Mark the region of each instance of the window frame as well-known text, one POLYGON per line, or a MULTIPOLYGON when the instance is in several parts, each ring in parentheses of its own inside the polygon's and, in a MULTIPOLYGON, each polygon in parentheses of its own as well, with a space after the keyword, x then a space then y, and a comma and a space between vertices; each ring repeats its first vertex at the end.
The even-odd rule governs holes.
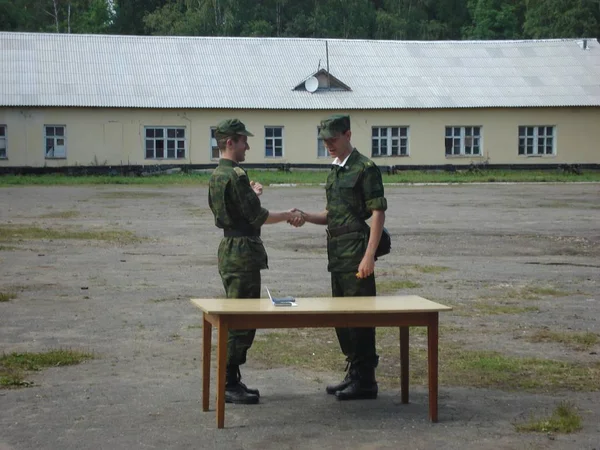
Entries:
POLYGON ((66 124, 44 124, 44 155, 45 159, 67 159, 67 138, 66 131, 67 127, 66 124), (54 141, 54 145, 52 147, 52 155, 49 156, 48 140, 51 139, 54 141), (62 147, 63 151, 63 155, 56 156, 56 151, 57 147, 62 147), (56 128, 63 128, 63 134, 59 135, 55 134, 56 132, 56 128), (53 134, 51 135, 48 134, 48 129, 53 127, 53 134), (61 139, 63 140, 63 144, 59 145, 57 141, 61 139))
POLYGON ((517 156, 526 158, 533 157, 552 157, 557 155, 557 149, 556 145, 557 139, 557 125, 519 125, 517 135, 517 156), (551 153, 539 153, 539 139, 544 139, 544 149, 548 148, 547 141, 549 137, 552 140, 552 148, 551 153), (543 138, 539 136, 539 128, 543 128, 546 133, 548 128, 552 129, 552 134, 549 136, 544 132, 543 138), (526 153, 529 146, 526 141, 528 139, 532 139, 532 146, 533 153, 526 153), (532 129, 533 133, 529 138, 528 129, 532 129), (521 134, 522 129, 524 129, 525 135, 521 134), (522 146, 521 141, 523 138, 525 141, 522 146), (523 153, 521 153, 521 147, 523 147, 523 153))
POLYGON ((8 159, 8 139, 7 134, 8 126, 5 124, 0 124, 0 129, 3 129, 3 133, 0 137, 0 143, 1 141, 4 145, 3 152, 4 150, 4 155, 2 155, 2 147, 0 144, 0 160, 7 159, 8 159))
POLYGON ((185 126, 176 126, 172 125, 168 126, 164 126, 144 125, 144 144, 143 151, 145 160, 183 160, 187 159, 188 152, 187 129, 185 126), (163 145, 162 149, 163 153, 162 157, 156 156, 157 152, 156 142, 162 141, 163 145), (153 158, 148 156, 148 142, 153 142, 154 144, 152 149, 154 154, 153 158), (168 157, 169 150, 169 142, 173 142, 174 157, 168 157), (180 149, 179 142, 183 142, 183 156, 179 157, 177 156, 180 149), (183 137, 178 137, 177 134, 179 130, 183 130, 183 137), (156 136, 156 130, 161 130, 162 136, 156 136), (153 130, 153 136, 148 136, 149 130, 153 130), (174 136, 169 136, 169 131, 171 131, 174 130, 174 136))
POLYGON ((218 147, 218 143, 215 137, 215 133, 217 128, 216 126, 211 126, 210 129, 210 136, 209 140, 210 148, 210 160, 214 161, 220 159, 220 152, 218 147), (216 156, 214 156, 215 152, 216 150, 216 156), (214 144, 213 142, 214 139, 214 144))
POLYGON ((410 126, 406 125, 379 125, 371 127, 371 157, 377 158, 382 157, 410 157, 410 126), (392 151, 394 138, 398 139, 398 154, 392 154, 392 151), (381 154, 381 143, 384 139, 386 142, 386 154, 381 154), (406 140, 406 153, 404 154, 400 153, 403 147, 401 144, 402 140, 406 140), (376 139, 378 142, 378 154, 374 154, 374 146, 373 144, 376 139), (381 136, 381 130, 386 128, 386 136, 381 136), (395 129, 399 130, 397 136, 393 136, 393 130, 395 129), (374 130, 378 130, 378 136, 373 136, 374 130), (402 129, 406 132, 405 136, 402 135, 402 129))
POLYGON ((320 137, 320 133, 321 127, 317 125, 317 158, 320 159, 326 158, 330 158, 330 155, 325 145, 324 141, 325 140, 320 137), (319 154, 322 146, 323 154, 319 154))
MULTIPOLYGON (((467 157, 465 158, 479 157, 483 157, 483 148, 484 144, 483 133, 483 125, 446 125, 444 133, 444 142, 445 158, 456 158, 467 157), (449 139, 453 139, 460 139, 460 153, 457 154, 453 153, 448 153, 447 140, 449 139), (479 152, 477 153, 473 153, 473 147, 476 147, 472 142, 471 147, 471 153, 466 153, 466 138, 472 138, 476 137, 480 140, 478 144, 479 152), (455 136, 455 131, 458 127, 460 130, 460 136, 455 136), (448 137, 448 130, 452 129, 452 135, 448 137), (466 130, 471 128, 471 134, 467 135, 466 130), (475 129, 478 129, 478 136, 475 132, 475 129)), ((453 144, 450 148, 453 150, 455 147, 453 144)))
POLYGON ((285 128, 286 127, 282 126, 269 125, 264 127, 264 155, 265 159, 280 159, 284 157, 285 153, 285 128), (267 136, 267 129, 281 129, 281 136, 267 136), (281 139, 281 155, 276 155, 275 139, 281 139), (268 146, 267 145, 269 140, 273 141, 272 142, 272 150, 273 154, 271 156, 267 155, 268 146))

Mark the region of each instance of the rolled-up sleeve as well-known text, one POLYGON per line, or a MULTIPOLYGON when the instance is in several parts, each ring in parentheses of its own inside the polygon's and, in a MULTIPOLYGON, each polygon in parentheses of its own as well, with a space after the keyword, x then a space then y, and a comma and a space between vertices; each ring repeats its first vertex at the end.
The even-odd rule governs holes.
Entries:
POLYGON ((269 215, 269 211, 261 206, 260 200, 249 184, 248 178, 244 176, 239 176, 232 185, 235 193, 239 201, 241 215, 244 217, 253 228, 260 228, 266 221, 269 215))
POLYGON ((387 201, 384 195, 384 188, 381 173, 378 167, 374 165, 371 165, 365 168, 362 189, 366 207, 369 211, 378 210, 387 211, 387 201))

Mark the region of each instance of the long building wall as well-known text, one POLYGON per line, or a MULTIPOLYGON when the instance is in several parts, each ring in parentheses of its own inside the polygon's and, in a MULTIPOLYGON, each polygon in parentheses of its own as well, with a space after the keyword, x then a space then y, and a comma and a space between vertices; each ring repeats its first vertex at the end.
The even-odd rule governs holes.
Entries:
MULTIPOLYGON (((207 164, 217 161, 211 158, 210 128, 224 118, 239 117, 256 136, 249 139, 250 150, 246 163, 328 164, 329 156, 319 157, 317 149, 317 127, 320 120, 337 111, 186 110, 96 109, 74 108, 0 108, 0 167, 47 167, 100 165, 207 164), (183 127, 185 135, 185 159, 146 159, 145 154, 145 127, 183 127), (65 126, 65 158, 46 158, 45 126, 65 126), (265 127, 283 127, 283 157, 265 157, 265 127), (6 158, 1 158, 3 144, 6 158)), ((458 165, 484 161, 494 164, 600 164, 600 108, 578 108, 550 108, 443 110, 351 111, 352 141, 361 152, 370 156, 373 127, 408 127, 408 156, 379 157, 374 160, 380 165, 458 165), (445 129, 449 127, 480 127, 481 156, 446 156, 445 129), (520 126, 552 126, 554 155, 524 156, 518 154, 520 126)))

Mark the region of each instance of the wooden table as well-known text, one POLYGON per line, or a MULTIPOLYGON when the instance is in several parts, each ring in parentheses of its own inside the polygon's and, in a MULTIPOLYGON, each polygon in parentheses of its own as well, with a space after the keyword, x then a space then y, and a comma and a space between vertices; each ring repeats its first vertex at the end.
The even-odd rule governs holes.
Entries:
POLYGON ((409 395, 409 326, 426 326, 428 330, 428 373, 429 395, 429 420, 437 423, 438 411, 438 333, 439 312, 453 309, 414 295, 401 296, 297 298, 297 307, 274 306, 269 299, 191 299, 192 303, 203 311, 203 343, 202 374, 203 378, 202 397, 203 411, 209 411, 211 348, 212 327, 217 326, 217 400, 216 415, 218 428, 224 428, 226 372, 228 330, 233 329, 304 328, 340 327, 399 327, 401 398, 402 403, 408 403, 409 395))

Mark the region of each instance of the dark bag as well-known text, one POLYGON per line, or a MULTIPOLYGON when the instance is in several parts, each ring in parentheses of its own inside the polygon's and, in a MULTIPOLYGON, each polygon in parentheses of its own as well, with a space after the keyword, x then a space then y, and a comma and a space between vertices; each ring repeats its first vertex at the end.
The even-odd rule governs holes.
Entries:
POLYGON ((390 253, 391 249, 391 236, 385 226, 382 231, 381 239, 380 239, 378 247, 375 254, 375 258, 379 258, 390 253))

